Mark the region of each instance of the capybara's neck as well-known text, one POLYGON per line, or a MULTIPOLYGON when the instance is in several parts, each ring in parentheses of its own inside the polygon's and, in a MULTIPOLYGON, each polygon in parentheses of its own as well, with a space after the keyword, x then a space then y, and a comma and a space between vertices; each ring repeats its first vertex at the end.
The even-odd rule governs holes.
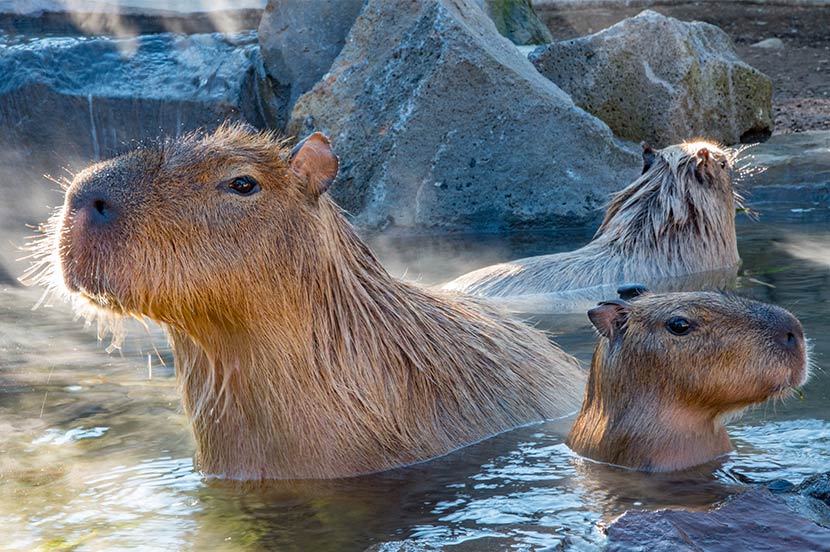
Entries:
POLYGON ((732 446, 720 414, 715 411, 683 405, 658 385, 651 387, 640 386, 633 378, 615 382, 598 373, 606 355, 605 345, 600 343, 595 353, 582 407, 567 439, 568 446, 578 454, 603 462, 648 471, 675 471, 705 463, 731 451, 732 446))
POLYGON ((576 406, 583 380, 577 362, 525 325, 496 316, 471 303, 433 294, 391 278, 326 198, 313 253, 304 260, 302 277, 241 310, 245 314, 233 322, 195 324, 192 328, 170 328, 186 409, 193 420, 201 470, 241 478, 311 478, 344 476, 377 471, 432 457, 523 423, 563 414, 576 406))
POLYGON ((609 212, 590 247, 602 251, 605 257, 617 256, 626 267, 636 267, 637 273, 650 272, 657 275, 695 273, 737 266, 740 262, 736 242, 735 219, 735 205, 732 192, 714 190, 705 195, 700 194, 693 201, 686 197, 675 197, 656 187, 632 191, 630 196, 623 192, 609 208, 609 212))

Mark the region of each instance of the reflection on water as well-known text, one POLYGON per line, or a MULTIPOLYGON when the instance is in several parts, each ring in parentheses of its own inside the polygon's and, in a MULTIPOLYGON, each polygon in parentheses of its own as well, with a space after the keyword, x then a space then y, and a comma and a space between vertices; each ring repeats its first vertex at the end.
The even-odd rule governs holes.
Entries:
MULTIPOLYGON (((63 306, 30 311, 39 296, 35 290, 10 288, 0 291, 0 526, 4 550, 362 550, 372 545, 395 551, 404 540, 408 550, 554 549, 593 550, 602 545, 602 528, 627 509, 674 507, 705 509, 736 492, 748 481, 799 480, 830 466, 830 376, 819 370, 800 398, 758 407, 730 426, 737 452, 713 464, 678 474, 647 475, 579 459, 562 444, 572 418, 527 426, 431 462, 383 474, 346 480, 249 484, 202 478, 192 466, 193 444, 175 385, 169 350, 158 329, 133 326, 121 354, 107 355, 91 329, 84 329, 63 306)), ((774 215, 762 212, 761 222, 739 221, 739 242, 744 264, 739 280, 740 292, 790 308, 799 316, 813 342, 813 358, 818 368, 828 368, 830 270, 826 261, 830 223, 826 210, 774 215)), ((427 283, 441 281, 475 267, 510 258, 571 248, 590 239, 591 228, 565 234, 421 239, 374 239, 374 244, 391 272, 427 283)), ((537 318, 536 323, 554 332, 564 348, 588 362, 595 338, 584 315, 537 318)))

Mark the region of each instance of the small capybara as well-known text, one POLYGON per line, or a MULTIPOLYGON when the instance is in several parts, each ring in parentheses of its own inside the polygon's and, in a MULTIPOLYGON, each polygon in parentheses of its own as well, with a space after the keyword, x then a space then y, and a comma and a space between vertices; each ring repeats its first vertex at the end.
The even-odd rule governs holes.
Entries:
POLYGON ((741 199, 733 190, 729 156, 715 145, 705 142, 689 142, 654 151, 645 147, 643 175, 611 198, 603 221, 591 242, 576 251, 525 258, 478 269, 443 285, 443 289, 496 298, 517 298, 556 293, 580 299, 582 289, 586 298, 595 301, 625 282, 637 281, 653 287, 663 279, 727 269, 736 271, 740 263, 735 234, 735 210, 741 199))
POLYGON ((145 147, 93 166, 76 175, 40 246, 42 256, 28 279, 59 289, 105 313, 151 318, 164 326, 173 347, 177 377, 197 441, 197 464, 203 472, 239 479, 344 477, 384 470, 432 458, 524 423, 558 416, 577 410, 586 375, 576 360, 551 343, 543 333, 468 299, 423 289, 390 277, 325 192, 337 174, 338 162, 325 137, 315 133, 291 151, 269 134, 252 132, 238 125, 225 125, 212 134, 194 134, 154 147, 145 147))
POLYGON ((587 314, 601 336, 595 349, 582 408, 566 442, 578 454, 607 463, 649 471, 675 471, 705 463, 733 450, 724 423, 750 405, 788 394, 805 383, 809 375, 804 333, 798 319, 782 308, 728 294, 712 292, 657 293, 623 288, 625 298, 604 302, 587 314))

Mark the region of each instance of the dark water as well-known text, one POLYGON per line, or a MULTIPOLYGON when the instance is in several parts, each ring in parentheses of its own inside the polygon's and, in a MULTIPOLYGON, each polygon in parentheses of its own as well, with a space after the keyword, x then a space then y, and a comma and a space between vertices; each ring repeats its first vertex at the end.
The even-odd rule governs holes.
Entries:
MULTIPOLYGON (((409 540, 408 550, 559 550, 593 550, 603 544, 602 528, 627 509, 673 507, 703 510, 742 489, 747 482, 786 478, 796 481, 830 467, 830 359, 830 212, 808 204, 802 209, 761 209, 759 223, 740 217, 739 245, 744 262, 739 291, 788 307, 800 317, 811 340, 816 371, 802 398, 758 407, 729 426, 737 451, 717 464, 673 475, 646 475, 578 459, 562 443, 572 418, 524 427, 431 462, 379 475, 339 481, 242 484, 202 478, 192 467, 193 443, 175 386, 169 350, 157 328, 132 327, 122 353, 107 354, 92 328, 85 329, 62 304, 32 311, 38 291, 12 288, 0 290, 0 548, 7 550, 274 550, 303 551, 358 550, 382 542, 381 550, 398 550, 397 541, 409 540)), ((373 243, 391 272, 427 283, 443 280, 473 267, 518 256, 574 247, 590 238, 591 228, 567 233, 409 240, 373 239, 373 243)), ((567 315, 568 330, 556 339, 583 361, 588 361, 595 337, 583 315, 567 315)))

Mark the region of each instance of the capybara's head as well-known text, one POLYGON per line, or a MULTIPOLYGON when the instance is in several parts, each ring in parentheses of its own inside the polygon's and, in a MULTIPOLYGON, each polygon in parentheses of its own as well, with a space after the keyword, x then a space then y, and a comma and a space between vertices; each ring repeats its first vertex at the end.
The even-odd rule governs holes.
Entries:
POLYGON ((629 298, 605 302, 589 311, 589 318, 601 336, 595 352, 591 375, 608 396, 601 399, 607 404, 637 396, 644 400, 657 400, 667 407, 675 405, 689 410, 719 415, 739 410, 772 397, 780 396, 804 384, 809 376, 804 332, 798 320, 785 309, 733 295, 713 292, 697 292, 654 294, 638 290, 636 294, 626 288, 624 295, 629 298))
POLYGON ((212 134, 196 133, 155 147, 145 147, 90 167, 76 175, 67 190, 63 207, 54 219, 52 245, 57 245, 56 269, 68 289, 96 305, 120 314, 145 315, 163 322, 176 323, 195 315, 220 323, 231 323, 225 317, 228 312, 243 312, 263 296, 263 289, 282 290, 301 280, 320 232, 318 210, 326 198, 320 198, 336 175, 338 162, 322 134, 313 134, 292 151, 268 133, 254 133, 238 125, 224 125, 212 134))
POLYGON ((643 171, 639 178, 614 196, 607 208, 606 215, 598 233, 608 230, 616 223, 620 227, 615 230, 623 233, 625 228, 634 228, 639 233, 644 223, 648 223, 656 227, 655 232, 679 232, 685 226, 701 225, 704 216, 718 222, 719 217, 734 219, 734 207, 742 200, 734 191, 731 175, 731 156, 713 142, 696 141, 673 145, 657 151, 643 145, 643 171))

